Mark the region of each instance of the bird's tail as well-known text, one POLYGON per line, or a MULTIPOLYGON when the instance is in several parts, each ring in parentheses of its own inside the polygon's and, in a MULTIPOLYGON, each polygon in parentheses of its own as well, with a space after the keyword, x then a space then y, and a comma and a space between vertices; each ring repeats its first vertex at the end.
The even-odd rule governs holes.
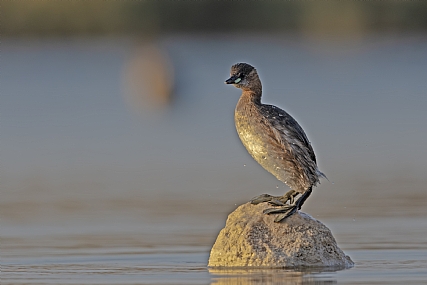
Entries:
POLYGON ((325 178, 329 183, 330 181, 324 173, 323 173, 318 169, 316 169, 316 172, 319 177, 322 177, 325 178))

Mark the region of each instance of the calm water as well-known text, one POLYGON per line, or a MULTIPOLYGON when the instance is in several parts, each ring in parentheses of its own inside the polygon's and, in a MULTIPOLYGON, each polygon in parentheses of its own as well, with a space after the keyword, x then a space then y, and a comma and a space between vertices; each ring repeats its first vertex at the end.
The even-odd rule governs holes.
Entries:
POLYGON ((426 186, 427 144, 427 42, 424 35, 399 37, 374 37, 349 43, 338 42, 318 43, 290 37, 217 37, 211 38, 169 37, 156 43, 169 58, 160 60, 144 43, 129 39, 65 40, 2 40, 0 109, 1 119, 1 240, 2 284, 374 284, 427 284, 427 190, 426 186), (239 61, 246 61, 256 66, 263 81, 265 102, 273 103, 289 111, 302 124, 313 144, 322 170, 332 180, 317 187, 303 210, 326 224, 333 232, 340 246, 357 263, 353 269, 339 271, 243 270, 213 270, 206 268, 209 251, 228 214, 238 205, 261 193, 281 194, 287 189, 252 161, 238 140, 233 123, 233 110, 239 95, 238 90, 224 84, 230 65, 239 61), (154 57, 154 66, 164 61, 172 67, 173 89, 169 101, 161 87, 172 79, 150 65, 154 57), (161 79, 157 86, 154 79, 138 80, 151 75, 161 79))

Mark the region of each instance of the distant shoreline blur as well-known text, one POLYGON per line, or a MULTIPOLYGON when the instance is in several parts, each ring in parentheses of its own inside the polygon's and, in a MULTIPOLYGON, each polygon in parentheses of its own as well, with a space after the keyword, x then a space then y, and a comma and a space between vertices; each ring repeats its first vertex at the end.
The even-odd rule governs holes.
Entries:
POLYGON ((427 32, 427 2, 419 1, 264 1, 251 2, 244 5, 239 1, 106 1, 93 0, 95 1, 4 1, 1 7, 3 36, 48 37, 57 36, 132 35, 148 38, 170 33, 193 33, 280 32, 310 34, 319 37, 337 36, 342 37, 352 37, 374 32, 427 32))

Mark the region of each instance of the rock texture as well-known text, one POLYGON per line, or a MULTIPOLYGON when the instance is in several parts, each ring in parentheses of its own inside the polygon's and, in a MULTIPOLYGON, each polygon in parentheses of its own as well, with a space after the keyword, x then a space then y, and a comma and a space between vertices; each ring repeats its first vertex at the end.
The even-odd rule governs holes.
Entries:
POLYGON ((256 205, 247 203, 240 206, 228 217, 225 228, 221 230, 211 251, 208 266, 213 267, 283 267, 287 268, 298 267, 329 267, 348 268, 354 265, 353 261, 339 248, 330 230, 319 221, 302 212, 298 212, 280 223, 274 223, 274 215, 269 216, 262 213, 264 209, 271 207, 267 202, 256 205))

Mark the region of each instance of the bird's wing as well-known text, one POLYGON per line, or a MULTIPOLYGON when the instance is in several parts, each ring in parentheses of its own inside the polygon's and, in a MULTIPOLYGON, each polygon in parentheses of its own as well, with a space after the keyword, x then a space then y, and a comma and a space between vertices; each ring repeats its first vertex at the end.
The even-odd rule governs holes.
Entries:
POLYGON ((313 149, 305 133, 302 128, 297 122, 294 118, 285 111, 277 107, 270 105, 266 105, 262 104, 259 108, 260 111, 267 120, 272 130, 275 135, 276 140, 287 148, 291 148, 295 153, 299 153, 303 152, 306 157, 310 157, 313 162, 316 163, 316 157, 313 149))

